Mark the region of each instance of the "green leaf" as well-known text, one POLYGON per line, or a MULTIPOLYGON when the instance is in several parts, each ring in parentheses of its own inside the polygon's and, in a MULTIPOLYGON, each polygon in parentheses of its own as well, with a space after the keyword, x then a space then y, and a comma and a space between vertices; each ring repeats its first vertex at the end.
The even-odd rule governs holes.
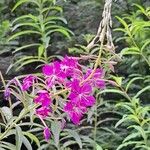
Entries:
POLYGON ((142 150, 144 149, 143 148, 146 150, 150 150, 150 147, 145 145, 138 145, 134 147, 136 148, 140 149, 139 148, 142 150), (141 148, 142 148, 142 149, 141 149, 141 148))
POLYGON ((122 119, 121 119, 116 123, 115 128, 116 128, 124 122, 128 120, 128 119, 127 115, 123 115, 122 119))
POLYGON ((26 137, 24 135, 22 138, 23 145, 24 144, 27 149, 28 150, 32 150, 32 147, 30 143, 26 137))
POLYGON ((141 135, 146 142, 147 137, 145 132, 143 128, 137 125, 133 125, 128 128, 133 128, 137 130, 141 135))
POLYGON ((75 47, 71 48, 68 48, 69 53, 78 53, 79 54, 85 52, 83 50, 75 47))
MULTIPOLYGON (((117 16, 116 17, 119 21, 124 27, 126 31, 125 31, 131 38, 131 34, 128 26, 128 24, 124 21, 125 20, 117 16)), ((122 31, 123 31, 123 30, 122 29, 122 31)))
POLYGON ((19 6, 25 3, 31 1, 29 0, 19 0, 15 5, 12 10, 13 11, 19 6))
POLYGON ((56 6, 53 6, 49 7, 43 8, 42 13, 46 13, 44 12, 54 10, 59 12, 62 13, 63 11, 62 7, 56 6))
POLYGON ((117 28, 113 30, 116 31, 120 31, 126 33, 126 30, 122 28, 117 28))
POLYGON ((20 150, 22 145, 22 137, 23 137, 21 128, 18 126, 16 126, 16 150, 20 150))
POLYGON ((124 143, 120 145, 119 146, 117 149, 118 150, 123 149, 121 148, 126 147, 130 145, 142 144, 142 142, 136 141, 130 141, 125 143, 124 143))
POLYGON ((148 41, 147 39, 141 49, 141 52, 143 52, 146 47, 150 45, 150 39, 148 39, 148 41))
POLYGON ((137 9, 138 7, 140 11, 141 9, 141 12, 147 16, 146 13, 145 9, 140 5, 134 3, 133 5, 137 7, 137 9))
POLYGON ((9 41, 14 39, 22 35, 35 34, 39 34, 40 36, 41 33, 37 31, 27 30, 26 31, 22 31, 15 34, 11 36, 8 40, 9 41))
POLYGON ((67 37, 67 38, 71 40, 71 37, 68 31, 69 30, 59 29, 61 28, 57 29, 53 29, 46 33, 46 36, 48 36, 48 35, 53 33, 58 32, 62 34, 67 37))
POLYGON ((106 89, 100 92, 99 93, 99 94, 108 93, 114 93, 119 94, 127 98, 124 93, 124 92, 121 91, 116 89, 106 89))
POLYGON ((69 140, 63 143, 63 145, 64 149, 66 147, 70 147, 68 146, 72 145, 76 144, 76 142, 72 140, 69 140))
POLYGON ((121 51, 121 55, 131 55, 129 54, 136 55, 140 55, 140 52, 139 48, 135 47, 130 47, 132 48, 125 48, 121 51))
POLYGON ((38 49, 38 54, 39 60, 40 58, 44 53, 45 49, 43 45, 40 45, 38 49))
POLYGON ((1 141, 0 146, 0 150, 12 150, 16 150, 16 146, 12 144, 9 142, 7 142, 1 141), (4 148, 5 149, 3 149, 3 148, 4 148))
POLYGON ((103 149, 100 145, 96 144, 96 150, 103 150, 103 149))
POLYGON ((49 16, 51 17, 47 17, 45 23, 47 23, 49 21, 55 20, 56 21, 60 21, 66 24, 67 24, 67 22, 65 18, 61 17, 49 16))
POLYGON ((128 115, 128 120, 133 121, 131 122, 135 122, 139 124, 140 124, 139 118, 137 116, 130 114, 132 115, 128 115))
POLYGON ((43 59, 42 61, 42 57, 39 59, 40 58, 36 59, 38 58, 25 60, 26 61, 22 62, 17 68, 16 66, 16 71, 20 70, 20 69, 26 65, 37 62, 41 62, 45 64, 46 63, 43 59))
POLYGON ((61 130, 61 126, 60 122, 56 121, 55 121, 51 123, 51 130, 53 134, 56 147, 60 146, 59 145, 59 139, 61 130))
POLYGON ((79 135, 76 131, 68 129, 67 128, 67 132, 68 132, 70 136, 74 138, 78 144, 80 148, 81 150, 82 148, 82 143, 81 139, 79 135))
POLYGON ((133 99, 134 99, 138 98, 141 94, 148 90, 150 90, 150 86, 147 86, 138 92, 137 93, 134 97, 133 99))
POLYGON ((118 106, 126 108, 129 112, 130 110, 130 113, 135 114, 135 110, 133 109, 131 109, 133 108, 128 105, 124 103, 120 103, 116 105, 116 107, 120 107, 118 106))
POLYGON ((34 44, 30 44, 22 46, 14 50, 16 51, 12 52, 15 53, 19 51, 30 47, 39 46, 41 44, 37 43, 32 43, 34 44))
POLYGON ((11 135, 16 135, 16 130, 14 129, 13 129, 9 130, 9 131, 5 136, 4 138, 6 138, 10 136, 11 135))
POLYGON ((141 126, 145 126, 143 125, 148 124, 149 126, 150 122, 150 118, 146 119, 144 119, 141 124, 141 126))
POLYGON ((112 77, 111 75, 112 79, 114 79, 116 83, 120 86, 122 85, 122 81, 123 77, 119 77, 115 76, 112 75, 112 77))
POLYGON ((46 63, 41 57, 39 60, 38 56, 26 56, 18 60, 13 64, 10 65, 9 70, 6 71, 8 72, 12 67, 17 66, 19 66, 15 69, 17 70, 21 69, 23 66, 34 62, 41 62, 45 64, 46 63))
POLYGON ((130 87, 130 86, 134 81, 139 80, 143 80, 145 78, 141 77, 136 77, 132 79, 131 79, 128 83, 125 90, 128 91, 128 90, 130 87))
POLYGON ((123 143, 128 142, 126 141, 130 141, 135 138, 136 139, 138 137, 140 137, 140 133, 134 133, 136 132, 132 133, 126 137, 123 141, 123 143))
POLYGON ((26 136, 36 143, 37 146, 40 147, 40 142, 37 137, 33 134, 29 132, 22 132, 24 136, 25 135, 26 136))
POLYGON ((38 17, 35 16, 31 14, 27 14, 29 15, 23 15, 19 17, 16 18, 12 23, 12 25, 15 23, 20 21, 23 22, 22 19, 28 19, 29 22, 29 18, 30 19, 35 22, 39 21, 38 20, 38 17))
POLYGON ((20 27, 25 26, 29 27, 27 26, 32 27, 33 27, 39 31, 41 30, 37 24, 35 23, 26 22, 24 23, 20 23, 15 25, 12 29, 12 31, 14 31, 20 27))
POLYGON ((5 106, 1 108, 1 110, 7 121, 7 122, 13 117, 12 110, 8 107, 5 106))
POLYGON ((21 5, 23 5, 23 4, 28 2, 33 3, 34 3, 38 6, 40 6, 38 2, 33 0, 19 0, 15 5, 12 10, 13 11, 18 7, 21 5))

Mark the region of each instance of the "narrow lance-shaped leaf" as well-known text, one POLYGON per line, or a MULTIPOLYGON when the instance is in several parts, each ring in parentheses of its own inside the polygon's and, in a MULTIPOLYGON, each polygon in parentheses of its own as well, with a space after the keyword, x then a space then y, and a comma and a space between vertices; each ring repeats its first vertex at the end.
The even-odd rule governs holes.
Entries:
POLYGON ((80 148, 81 150, 82 148, 82 143, 81 139, 79 135, 76 131, 72 130, 68 130, 70 129, 66 130, 68 131, 69 135, 75 139, 80 148))
POLYGON ((19 17, 16 18, 12 23, 12 25, 16 23, 17 22, 22 22, 24 20, 29 19, 27 20, 37 22, 38 21, 38 17, 35 16, 31 14, 27 14, 29 15, 23 15, 19 17), (30 19, 32 20, 29 20, 30 19))
POLYGON ((40 142, 37 137, 33 134, 29 132, 23 132, 23 136, 24 135, 31 139, 31 141, 34 141, 39 148, 40 146, 40 142))
POLYGON ((20 150, 22 145, 22 138, 23 136, 21 128, 18 126, 16 126, 16 150, 20 150))
POLYGON ((20 36, 25 35, 32 34, 36 34, 41 35, 41 33, 37 31, 27 30, 26 31, 22 31, 15 34, 11 36, 8 40, 9 41, 15 39, 20 36))
POLYGON ((150 91, 150 86, 147 86, 138 92, 137 93, 134 97, 134 99, 138 98, 141 94, 148 90, 150 91))
POLYGON ((31 0, 19 0, 15 5, 12 10, 13 11, 18 7, 21 5, 23 5, 23 4, 28 2, 36 4, 39 8, 40 6, 38 2, 39 1, 31 0))

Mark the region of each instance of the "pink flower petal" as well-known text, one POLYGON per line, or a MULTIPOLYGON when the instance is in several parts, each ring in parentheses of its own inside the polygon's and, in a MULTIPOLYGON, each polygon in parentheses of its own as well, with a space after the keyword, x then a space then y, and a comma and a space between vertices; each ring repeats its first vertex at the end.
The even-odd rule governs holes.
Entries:
POLYGON ((43 133, 45 140, 48 141, 51 137, 51 133, 49 128, 47 127, 45 127, 43 133))

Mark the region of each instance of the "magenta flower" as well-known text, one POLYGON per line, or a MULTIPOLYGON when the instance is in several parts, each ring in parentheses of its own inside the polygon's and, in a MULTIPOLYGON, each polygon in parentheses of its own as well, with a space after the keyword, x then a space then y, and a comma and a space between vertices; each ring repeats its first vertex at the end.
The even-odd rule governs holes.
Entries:
POLYGON ((49 65, 47 65, 43 66, 42 71, 44 75, 49 76, 54 75, 52 74, 57 75, 60 73, 60 62, 56 61, 55 61, 49 65))
POLYGON ((77 104, 70 102, 69 102, 65 105, 64 110, 66 112, 73 123, 78 125, 79 123, 80 125, 80 121, 83 116, 83 114, 87 111, 86 107, 82 106, 80 106, 80 105, 76 103, 77 104))
POLYGON ((36 115, 41 117, 42 118, 46 118, 49 114, 51 111, 52 110, 48 107, 41 107, 37 109, 36 110, 36 115))
MULTIPOLYGON (((105 83, 104 79, 103 79, 105 74, 103 69, 98 68, 98 70, 97 68, 94 74, 91 79, 89 79, 88 83, 89 83, 94 87, 101 88, 99 89, 104 89, 105 87, 105 83)), ((92 69, 88 69, 86 74, 84 78, 86 79, 92 72, 93 70, 92 69)))
POLYGON ((65 57, 61 62, 60 67, 63 73, 64 72, 66 76, 66 77, 70 77, 74 75, 72 74, 74 74, 76 69, 78 70, 78 61, 75 59, 71 57, 65 56, 65 57))
POLYGON ((92 106, 94 105, 96 100, 95 99, 91 94, 92 94, 92 88, 88 83, 84 83, 84 84, 80 86, 80 82, 78 80, 74 80, 72 83, 71 88, 71 92, 69 96, 69 97, 73 103, 78 103, 83 106, 88 107, 88 106, 92 106))
POLYGON ((16 78, 14 78, 8 82, 5 88, 4 93, 4 97, 7 101, 9 99, 11 94, 11 90, 10 85, 13 84, 16 86, 19 86, 18 81, 17 82, 16 78))
POLYGON ((25 91, 29 89, 33 84, 36 78, 36 77, 32 75, 29 75, 27 76, 23 79, 22 90, 25 91))
POLYGON ((45 65, 42 69, 43 74, 46 75, 46 83, 49 88, 50 88, 55 84, 60 81, 61 81, 66 77, 64 73, 61 71, 60 66, 60 62, 56 61, 54 62, 50 65, 45 65))
POLYGON ((48 141, 50 139, 51 135, 50 129, 47 127, 45 127, 43 133, 45 140, 48 141))
POLYGON ((52 102, 50 96, 48 92, 44 90, 40 91, 41 92, 37 95, 39 96, 35 98, 34 101, 36 103, 38 103, 42 105, 42 107, 48 107, 52 102))
POLYGON ((4 93, 4 97, 7 101, 10 97, 11 93, 10 88, 6 87, 4 93))

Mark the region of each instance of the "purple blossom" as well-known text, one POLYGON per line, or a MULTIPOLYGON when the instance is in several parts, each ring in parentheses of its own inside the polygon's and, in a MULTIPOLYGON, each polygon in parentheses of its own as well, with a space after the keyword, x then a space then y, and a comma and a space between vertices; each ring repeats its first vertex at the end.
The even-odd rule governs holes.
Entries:
MULTIPOLYGON (((99 89, 104 89, 105 87, 105 83, 104 79, 103 79, 105 74, 103 69, 98 68, 98 70, 97 68, 94 74, 91 79, 89 79, 88 83, 89 83, 94 87, 101 88, 99 89)), ((92 72, 93 70, 92 69, 88 69, 86 74, 84 78, 87 79, 85 78, 89 78, 88 77, 92 72)))
POLYGON ((83 106, 87 107, 89 106, 93 106, 95 103, 95 98, 91 95, 92 93, 92 89, 91 85, 87 84, 89 83, 85 83, 82 85, 79 84, 81 83, 77 80, 74 80, 71 85, 71 92, 69 96, 69 97, 73 103, 78 103, 83 106))
POLYGON ((10 88, 6 87, 4 92, 4 96, 7 101, 10 97, 10 93, 11 94, 10 88))
POLYGON ((51 135, 50 129, 47 127, 45 127, 43 133, 45 140, 48 141, 50 139, 51 135))
POLYGON ((74 72, 75 74, 78 69, 78 61, 72 57, 65 56, 63 60, 61 61, 60 66, 60 67, 63 73, 64 72, 66 76, 66 77, 70 77, 74 75, 74 72))
POLYGON ((44 90, 40 91, 41 92, 37 95, 39 96, 35 98, 34 101, 36 103, 38 103, 42 105, 42 107, 48 107, 52 102, 50 96, 48 92, 44 90))
POLYGON ((16 78, 14 78, 8 82, 5 88, 4 93, 4 97, 7 101, 10 97, 11 93, 11 88, 9 88, 11 84, 14 84, 15 86, 19 86, 18 81, 17 82, 16 78))
POLYGON ((80 121, 83 116, 83 114, 87 111, 86 107, 82 106, 80 106, 80 105, 76 103, 69 102, 65 105, 64 110, 66 112, 73 123, 78 125, 79 123, 80 125, 80 121))
POLYGON ((23 80, 22 89, 23 91, 27 91, 33 84, 36 78, 36 77, 32 75, 30 75, 26 76, 23 80))
POLYGON ((43 74, 46 75, 46 83, 49 88, 50 88, 55 84, 60 81, 61 81, 66 77, 64 73, 61 71, 60 66, 60 62, 57 61, 53 62, 53 63, 49 65, 45 65, 42 69, 43 74))
POLYGON ((42 118, 46 118, 48 116, 51 111, 52 110, 48 107, 44 107, 46 106, 42 107, 41 107, 37 109, 36 110, 36 115, 40 116, 42 118))

